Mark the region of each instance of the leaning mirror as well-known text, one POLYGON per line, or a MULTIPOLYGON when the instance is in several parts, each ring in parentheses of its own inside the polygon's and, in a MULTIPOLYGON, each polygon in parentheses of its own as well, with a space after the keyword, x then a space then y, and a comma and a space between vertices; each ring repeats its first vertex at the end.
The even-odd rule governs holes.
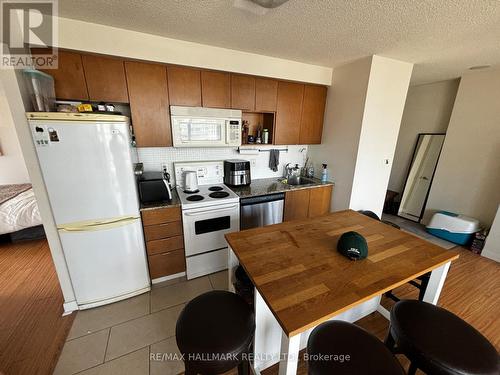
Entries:
POLYGON ((438 133, 432 134, 426 133, 418 134, 417 142, 410 165, 408 174, 403 191, 401 202, 397 215, 413 221, 419 222, 422 217, 425 206, 441 150, 444 140, 446 134, 438 133))

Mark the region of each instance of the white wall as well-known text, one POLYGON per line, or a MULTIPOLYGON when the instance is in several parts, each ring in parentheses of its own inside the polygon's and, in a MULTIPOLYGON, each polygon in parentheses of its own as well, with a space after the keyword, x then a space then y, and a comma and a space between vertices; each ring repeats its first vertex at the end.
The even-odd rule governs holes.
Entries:
POLYGON ((412 71, 414 64, 377 56, 373 56, 367 92, 360 138, 350 203, 350 208, 357 210, 370 210, 381 216, 392 165, 399 129, 412 71))
POLYGON ((403 109, 412 69, 412 64, 378 56, 372 56, 334 69, 332 83, 328 93, 322 144, 310 147, 310 155, 317 166, 324 162, 328 164, 335 186, 331 207, 333 211, 349 208, 370 210, 380 215, 382 210, 403 109), (389 160, 389 164, 384 163, 385 158, 389 160))
POLYGON ((459 79, 455 79, 410 87, 404 109, 392 168, 388 188, 401 194, 402 192, 417 139, 419 133, 445 133, 450 119, 459 83, 459 79))
POLYGON ((12 184, 27 183, 30 181, 22 153, 17 136, 7 100, 2 84, 0 83, 0 185, 5 184, 12 184))
POLYGON ((361 127, 372 58, 368 57, 333 69, 332 86, 328 89, 321 145, 313 145, 309 147, 309 154, 315 165, 316 173, 320 173, 321 163, 327 163, 330 174, 330 179, 335 182, 335 186, 332 199, 331 210, 336 211, 348 208, 351 194, 361 127))
POLYGON ((489 258, 498 262, 500 262, 500 204, 499 206, 496 215, 486 240, 485 246, 480 254, 483 256, 489 258))
POLYGON ((59 37, 58 46, 62 48, 78 50, 145 60, 199 67, 285 79, 329 85, 331 84, 332 68, 314 65, 234 50, 178 40, 159 36, 65 18, 59 18, 59 37))
POLYGON ((308 146, 304 145, 276 146, 260 145, 256 145, 251 148, 266 149, 288 149, 288 152, 281 151, 280 155, 278 171, 274 172, 268 167, 269 163, 269 152, 261 152, 256 155, 239 154, 236 148, 175 148, 171 147, 157 148, 138 148, 138 160, 143 163, 145 171, 161 171, 161 166, 166 164, 168 171, 174 181, 173 162, 209 160, 241 159, 251 161, 251 179, 282 177, 284 174, 284 167, 287 163, 296 164, 303 166, 307 155, 308 146))
POLYGON ((485 226, 490 226, 496 213, 500 198, 500 69, 489 69, 482 71, 468 72, 461 79, 436 174, 431 188, 424 218, 424 223, 428 221, 435 210, 446 210, 471 216, 480 220, 485 226))
POLYGON ((42 220, 56 271, 60 284, 66 309, 76 308, 75 298, 65 259, 64 255, 57 231, 45 186, 26 118, 25 112, 31 110, 28 95, 24 85, 20 71, 15 71, 11 69, 0 69, 0 81, 5 92, 11 114, 16 130, 23 155, 36 198, 42 220))

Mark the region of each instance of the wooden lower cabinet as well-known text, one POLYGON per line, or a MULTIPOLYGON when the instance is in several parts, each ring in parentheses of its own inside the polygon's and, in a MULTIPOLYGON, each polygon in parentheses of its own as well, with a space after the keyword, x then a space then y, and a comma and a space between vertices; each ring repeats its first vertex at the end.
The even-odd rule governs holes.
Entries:
POLYGON ((304 219, 308 217, 309 206, 309 202, 310 194, 309 189, 303 189, 301 190, 295 190, 286 192, 285 197, 284 217, 284 221, 288 221, 304 219))
POLYGON ((181 218, 181 212, 179 207, 167 207, 142 211, 142 219, 148 259, 150 275, 151 279, 158 279, 186 271, 182 223, 181 218))
POLYGON ((308 188, 297 190, 288 191, 285 196, 284 221, 300 220, 303 219, 312 218, 324 215, 330 212, 330 206, 333 187, 332 185, 318 187, 308 188))
POLYGON ((308 217, 312 218, 325 215, 329 213, 330 209, 333 186, 331 185, 318 188, 314 188, 310 189, 309 208, 308 217))
POLYGON ((185 271, 185 258, 184 249, 179 249, 171 252, 148 256, 149 270, 151 279, 155 279, 183 272, 185 271))

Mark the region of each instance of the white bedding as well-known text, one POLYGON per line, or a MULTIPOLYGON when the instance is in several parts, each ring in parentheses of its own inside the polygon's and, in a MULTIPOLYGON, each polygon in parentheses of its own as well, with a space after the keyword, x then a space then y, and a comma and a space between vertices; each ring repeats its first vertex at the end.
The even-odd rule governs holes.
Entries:
POLYGON ((0 205, 0 234, 11 233, 23 229, 39 225, 41 224, 41 220, 33 189, 30 189, 1 204, 0 205))

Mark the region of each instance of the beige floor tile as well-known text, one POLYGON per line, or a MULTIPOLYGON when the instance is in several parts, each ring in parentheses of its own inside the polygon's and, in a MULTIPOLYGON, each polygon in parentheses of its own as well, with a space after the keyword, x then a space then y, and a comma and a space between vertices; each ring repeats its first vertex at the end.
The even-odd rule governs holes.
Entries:
POLYGON ((185 305, 180 305, 167 309, 112 327, 106 354, 106 361, 113 359, 141 348, 163 340, 175 334, 175 327, 178 316, 185 305))
POLYGON ((177 346, 175 336, 150 346, 150 375, 176 375, 184 371, 184 364, 177 346))
POLYGON ((110 327, 145 315, 149 314, 150 302, 150 296, 148 292, 141 295, 108 305, 78 312, 72 327, 68 336, 68 340, 110 327))
POLYGON ((213 289, 218 290, 228 290, 228 271, 226 270, 224 271, 219 272, 209 275, 209 278, 212 285, 213 289))
POLYGON ((66 342, 64 346, 54 372, 54 375, 66 375, 73 374, 98 365, 104 362, 104 358, 110 329, 106 329, 101 331, 91 334, 66 342))
POLYGON ((205 292, 212 290, 212 287, 208 276, 202 277, 168 286, 162 288, 152 289, 151 294, 151 310, 153 313, 162 309, 184 303, 205 292))
POLYGON ((77 375, 149 375, 149 348, 147 347, 142 349, 110 361, 98 366, 82 372, 77 375))

